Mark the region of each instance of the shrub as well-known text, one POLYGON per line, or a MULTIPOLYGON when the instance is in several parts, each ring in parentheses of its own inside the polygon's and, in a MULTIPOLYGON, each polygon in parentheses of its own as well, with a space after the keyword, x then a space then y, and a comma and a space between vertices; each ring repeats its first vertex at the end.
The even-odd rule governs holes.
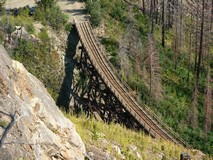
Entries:
POLYGON ((25 27, 25 28, 30 34, 34 33, 35 29, 33 25, 33 22, 31 18, 26 16, 26 11, 21 11, 21 14, 15 17, 13 16, 3 15, 1 18, 0 24, 1 28, 2 28, 9 34, 10 34, 15 30, 15 26, 20 26, 25 27))
POLYGON ((4 34, 1 30, 0 32, 0 44, 2 44, 4 40, 4 34))
POLYGON ((105 45, 107 53, 111 54, 110 55, 110 62, 117 68, 121 67, 120 66, 120 61, 119 56, 117 51, 118 45, 118 44, 114 39, 110 38, 103 38, 101 41, 102 44, 105 45))
POLYGON ((50 8, 56 5, 56 0, 42 0, 38 2, 37 1, 37 5, 41 8, 45 8, 44 9, 50 8))
POLYGON ((113 19, 114 17, 115 19, 120 21, 123 22, 125 21, 126 17, 125 18, 125 13, 122 7, 116 5, 114 6, 113 6, 111 15, 113 19))
MULTIPOLYGON (((39 43, 37 41, 36 45, 35 42, 23 40, 20 40, 19 43, 13 52, 12 58, 21 62, 25 66, 27 70, 35 76, 41 81, 42 81, 47 89, 50 93, 52 97, 56 100, 57 97, 60 90, 60 88, 63 76, 63 72, 59 70, 59 59, 54 59, 54 61, 51 53, 50 55, 50 50, 48 45, 47 44, 39 43)), ((40 38, 44 40, 44 39, 48 38, 48 34, 47 36, 45 28, 41 33, 40 38)))
POLYGON ((3 128, 7 127, 8 124, 9 123, 3 120, 0 120, 0 127, 4 127, 3 128))
POLYGON ((65 24, 67 23, 68 17, 64 14, 62 12, 60 8, 58 8, 60 7, 55 5, 53 6, 45 9, 41 7, 37 8, 34 15, 35 20, 39 20, 40 21, 45 25, 49 25, 53 28, 57 30, 58 30, 62 29, 65 24))
POLYGON ((101 16, 100 4, 99 0, 92 1, 88 0, 87 0, 86 5, 88 13, 91 15, 91 24, 94 26, 99 26, 101 23, 101 19, 102 21, 101 16))
POLYGON ((43 43, 46 44, 49 42, 49 37, 46 29, 44 28, 42 29, 41 30, 41 31, 38 35, 38 36, 43 43))
POLYGON ((0 3, 0 9, 1 11, 3 7, 6 1, 7 0, 1 0, 0 3))
POLYGON ((26 24, 26 26, 25 26, 28 33, 33 34, 35 33, 35 29, 32 23, 28 23, 30 24, 26 24))
POLYGON ((46 23, 45 17, 45 14, 42 12, 44 12, 41 8, 37 8, 35 11, 34 15, 34 19, 38 21, 41 21, 44 25, 48 25, 46 23))
POLYGON ((72 25, 73 24, 69 23, 65 25, 65 29, 68 33, 69 32, 72 30, 72 25))
POLYGON ((51 25, 54 29, 58 30, 62 28, 63 28, 63 26, 67 23, 68 17, 67 15, 66 17, 66 15, 62 13, 61 8, 60 10, 59 6, 55 6, 53 7, 48 10, 47 11, 47 15, 46 20, 49 21, 50 27, 51 25))

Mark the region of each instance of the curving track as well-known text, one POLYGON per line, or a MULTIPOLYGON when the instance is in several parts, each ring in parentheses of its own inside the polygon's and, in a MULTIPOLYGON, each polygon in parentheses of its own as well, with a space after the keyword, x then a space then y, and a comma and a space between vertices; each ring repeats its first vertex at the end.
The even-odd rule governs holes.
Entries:
POLYGON ((149 133, 151 135, 154 137, 169 140, 177 144, 181 144, 185 146, 189 145, 185 142, 174 132, 147 108, 145 105, 141 104, 141 107, 138 102, 136 102, 135 98, 129 94, 130 89, 122 84, 120 80, 118 78, 114 73, 107 62, 106 59, 101 51, 97 41, 92 31, 92 30, 91 26, 89 22, 81 22, 81 23, 76 21, 75 23, 81 42, 85 49, 91 61, 99 74, 104 81, 110 89, 123 105, 135 118, 149 133))

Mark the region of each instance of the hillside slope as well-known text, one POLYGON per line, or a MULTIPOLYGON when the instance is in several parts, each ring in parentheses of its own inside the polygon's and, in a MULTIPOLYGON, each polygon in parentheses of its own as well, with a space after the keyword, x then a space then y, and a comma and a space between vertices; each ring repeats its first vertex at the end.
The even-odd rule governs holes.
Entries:
POLYGON ((210 8, 207 4, 212 2, 204 0, 204 5, 198 1, 198 13, 201 17, 201 10, 203 5, 204 12, 204 29, 201 36, 201 19, 196 20, 196 14, 194 5, 190 6, 184 6, 179 3, 185 4, 185 1, 172 1, 173 11, 171 8, 171 3, 162 1, 146 1, 144 10, 139 0, 131 0, 127 2, 122 0, 95 0, 91 3, 89 0, 85 0, 87 9, 91 16, 90 20, 95 27, 97 27, 97 32, 100 40, 106 50, 106 55, 114 66, 121 77, 137 94, 139 99, 153 110, 158 116, 178 133, 180 134, 182 138, 194 147, 202 150, 208 153, 212 153, 213 134, 212 129, 212 106, 213 102, 212 93, 212 75, 213 71, 212 64, 213 60, 212 43, 212 34, 212 27, 209 27, 210 8), (198 47, 202 63, 198 68, 198 47), (156 2, 154 11, 152 8, 151 2, 156 2), (141 7, 132 5, 132 3, 140 3, 141 7), (202 37, 203 50, 200 52, 201 41, 202 37), (161 18, 164 11, 164 19, 161 18))
MULTIPOLYGON (((208 88, 212 88, 211 78, 212 74, 212 64, 211 57, 203 57, 203 65, 199 83, 198 94, 193 94, 194 88, 194 83, 196 76, 194 69, 194 62, 196 63, 195 43, 198 39, 193 31, 200 29, 195 27, 195 21, 191 20, 185 15, 181 22, 175 19, 173 27, 166 24, 165 41, 165 47, 161 46, 162 34, 162 5, 157 8, 157 21, 151 21, 153 16, 150 17, 151 11, 149 11, 151 5, 149 5, 151 1, 146 1, 146 14, 142 10, 129 4, 122 0, 84 0, 86 3, 87 11, 91 15, 90 19, 94 26, 99 26, 97 30, 98 35, 107 52, 107 56, 118 72, 123 81, 126 81, 138 96, 138 98, 148 105, 162 119, 185 139, 189 143, 195 148, 201 149, 205 152, 212 154, 213 131, 204 132, 206 109, 205 111, 206 99, 206 95, 210 95, 207 100, 211 105, 211 92, 207 92, 208 88), (198 122, 197 127, 192 128, 192 101, 195 95, 197 95, 197 113, 198 122), (153 34, 150 33, 152 24, 151 22, 155 23, 153 34), (207 80, 207 73, 210 73, 210 80, 207 80), (181 27, 178 27, 182 24, 186 24, 181 27)), ((39 46, 27 41, 27 43, 17 46, 21 48, 18 53, 26 62, 29 68, 35 69, 31 62, 31 58, 34 53, 41 53, 41 55, 48 55, 50 49, 46 47, 48 51, 46 52, 41 51, 39 46), (26 57, 28 50, 33 51, 27 58, 26 57)), ((65 12, 69 13, 71 20, 75 15, 80 17, 85 10, 84 4, 76 5, 79 1, 69 0, 61 0, 65 12), (70 9, 66 8, 71 5, 70 9)), ((36 70, 36 74, 45 79, 45 85, 51 84, 53 90, 58 96, 58 92, 54 88, 55 86, 60 87, 57 83, 51 83, 53 80, 50 76, 48 80, 44 75, 50 70, 41 71, 44 67, 43 65, 40 70, 36 70)), ((47 15, 46 25, 51 24, 47 15)), ((167 19, 170 15, 166 14, 166 23, 170 23, 167 19)), ((4 25, 9 20, 6 16, 4 25)), ((130 0, 135 3, 140 0, 130 0)), ((208 40, 208 35, 206 33, 204 36, 208 40)), ((45 42, 49 40, 47 35, 47 39, 44 38, 45 42)), ((42 63, 41 59, 34 58, 42 63)), ((212 53, 212 47, 210 47, 210 53, 212 53)), ((70 92, 68 92, 68 98, 70 98, 70 92)), ((52 68, 45 64, 45 67, 52 68)), ((181 13, 177 17, 181 18, 181 13)), ((54 73, 52 76, 57 78, 54 73)), ((175 3, 180 1, 171 1, 175 3)), ((205 53, 208 50, 206 47, 205 53)), ((56 13, 55 17, 58 17, 56 13)))
POLYGON ((98 121, 93 118, 89 119, 83 116, 77 118, 66 114, 69 119, 76 124, 76 128, 85 143, 87 150, 88 156, 96 160, 116 159, 119 160, 125 159, 128 160, 137 160, 135 159, 142 160, 178 160, 181 154, 184 153, 190 156, 192 160, 207 160, 207 159, 211 160, 212 157, 209 157, 201 152, 197 150, 193 149, 188 149, 178 145, 175 145, 169 141, 161 140, 154 139, 147 135, 142 132, 138 132, 128 129, 117 124, 108 124, 98 121))

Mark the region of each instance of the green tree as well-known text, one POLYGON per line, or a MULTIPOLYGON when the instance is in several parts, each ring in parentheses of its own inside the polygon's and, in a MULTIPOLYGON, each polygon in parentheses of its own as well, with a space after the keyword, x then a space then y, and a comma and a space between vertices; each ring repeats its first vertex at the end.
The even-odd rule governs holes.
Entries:
POLYGON ((87 8, 88 12, 91 16, 91 24, 94 26, 99 26, 101 23, 101 19, 102 21, 101 17, 100 2, 99 0, 91 1, 87 0, 86 3, 87 8))
MULTIPOLYGON (((59 30, 63 28, 67 22, 68 18, 61 10, 60 7, 55 4, 49 5, 47 5, 45 0, 43 1, 45 2, 40 1, 39 7, 37 8, 34 16, 35 20, 42 21, 42 22, 44 25, 48 25, 57 30, 59 30)), ((56 2, 54 1, 53 1, 54 3, 56 2)))
POLYGON ((44 8, 46 11, 47 8, 51 8, 56 5, 56 0, 42 0, 38 2, 37 1, 38 6, 44 8))

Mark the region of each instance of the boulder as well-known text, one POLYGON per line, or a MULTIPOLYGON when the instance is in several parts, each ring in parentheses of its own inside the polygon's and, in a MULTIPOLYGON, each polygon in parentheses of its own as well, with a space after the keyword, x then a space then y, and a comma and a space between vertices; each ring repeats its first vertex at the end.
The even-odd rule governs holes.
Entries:
POLYGON ((14 159, 33 159, 42 160, 59 159, 70 160, 74 159, 83 160, 85 155, 85 146, 77 132, 74 125, 71 121, 64 117, 47 91, 42 83, 25 69, 23 65, 16 61, 12 61, 4 49, 0 44, 0 138, 6 137, 2 143, 2 147, 0 149, 1 160, 14 159))
POLYGON ((12 36, 14 40, 18 38, 26 40, 30 40, 31 38, 30 34, 28 33, 24 27, 20 26, 15 26, 15 30, 12 34, 12 36))
POLYGON ((180 160, 191 160, 190 156, 186 153, 182 152, 180 156, 180 160))

